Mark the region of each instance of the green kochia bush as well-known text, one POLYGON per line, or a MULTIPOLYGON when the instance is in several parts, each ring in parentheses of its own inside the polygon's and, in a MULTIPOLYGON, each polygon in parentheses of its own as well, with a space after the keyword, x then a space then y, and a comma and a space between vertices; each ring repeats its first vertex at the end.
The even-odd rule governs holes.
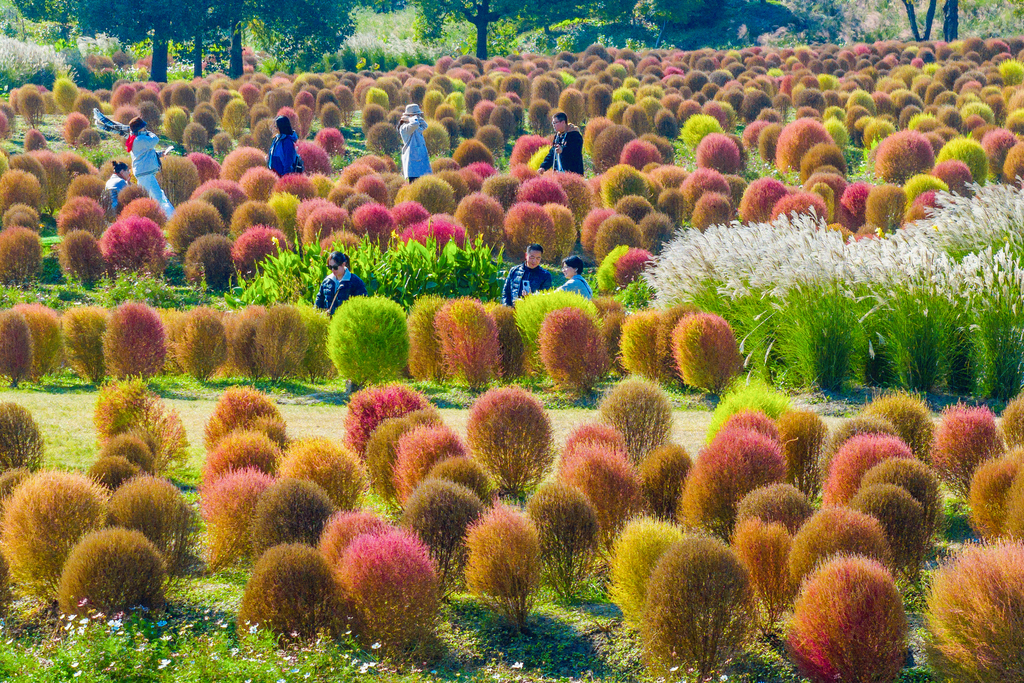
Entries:
POLYGON ((713 413, 711 422, 708 428, 707 439, 710 442, 729 418, 736 413, 744 409, 757 410, 771 418, 777 419, 790 408, 790 400, 782 393, 774 390, 763 382, 753 381, 746 384, 740 384, 725 394, 713 413))
POLYGON ((683 538, 682 531, 673 524, 642 516, 628 523, 617 539, 611 553, 610 572, 610 598, 622 610, 625 620, 635 627, 639 627, 642 622, 648 582, 652 572, 667 549, 683 538))
POLYGON ((471 592, 483 599, 493 610, 503 615, 518 629, 522 629, 535 600, 541 577, 541 560, 539 535, 532 521, 524 514, 501 504, 490 511, 470 528, 467 539, 468 557, 466 572, 467 584, 471 592))
POLYGON ((552 311, 567 307, 576 308, 582 311, 597 323, 599 318, 596 306, 590 301, 576 293, 559 291, 536 293, 518 300, 515 307, 517 325, 521 333, 526 350, 527 357, 536 361, 536 357, 539 347, 539 337, 541 328, 545 318, 552 311))
POLYGON ((375 383, 401 377, 408 360, 409 342, 404 312, 399 305, 390 300, 379 297, 354 297, 340 306, 332 319, 328 341, 329 354, 340 376, 347 378, 358 384, 375 383))

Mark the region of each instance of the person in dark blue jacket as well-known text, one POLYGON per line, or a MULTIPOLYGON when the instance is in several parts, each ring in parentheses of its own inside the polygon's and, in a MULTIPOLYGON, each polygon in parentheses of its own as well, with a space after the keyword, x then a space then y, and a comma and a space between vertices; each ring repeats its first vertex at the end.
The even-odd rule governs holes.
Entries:
POLYGON ((327 311, 328 315, 332 315, 339 306, 350 298, 356 296, 367 296, 368 292, 363 281, 349 270, 349 257, 342 252, 337 251, 329 253, 328 262, 329 274, 321 283, 315 303, 316 308, 327 311))
POLYGON ((296 161, 298 157, 295 147, 297 136, 294 132, 290 121, 287 116, 277 116, 275 122, 279 133, 272 141, 268 156, 268 167, 275 172, 279 177, 290 173, 301 172, 296 169, 296 161))
POLYGON ((541 266, 543 247, 539 244, 532 244, 527 247, 523 263, 511 268, 508 274, 503 288, 502 303, 507 306, 514 306, 518 299, 534 292, 550 289, 552 285, 551 274, 541 266))

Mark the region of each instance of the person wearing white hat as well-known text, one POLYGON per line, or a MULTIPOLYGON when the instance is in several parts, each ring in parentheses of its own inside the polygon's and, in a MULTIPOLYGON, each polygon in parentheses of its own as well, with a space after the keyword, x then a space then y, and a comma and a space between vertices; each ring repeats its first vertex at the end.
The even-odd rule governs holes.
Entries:
POLYGON ((410 183, 420 177, 431 173, 429 156, 422 130, 427 129, 427 124, 423 117, 423 112, 418 104, 410 104, 405 107, 405 112, 399 123, 399 129, 403 141, 402 156, 403 173, 410 183))

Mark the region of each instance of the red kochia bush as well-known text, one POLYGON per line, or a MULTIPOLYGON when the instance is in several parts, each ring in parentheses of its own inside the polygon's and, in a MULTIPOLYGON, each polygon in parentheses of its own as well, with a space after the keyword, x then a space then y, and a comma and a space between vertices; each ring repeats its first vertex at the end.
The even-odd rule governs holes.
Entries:
POLYGON ((843 224, 850 230, 856 230, 865 224, 867 200, 871 190, 872 186, 864 182, 855 182, 847 186, 840 199, 842 210, 840 214, 843 218, 843 224))
POLYGON ((553 244, 557 238, 554 221, 550 215, 541 205, 530 202, 520 202, 513 205, 505 215, 504 228, 506 249, 512 253, 519 254, 524 253, 527 246, 532 243, 553 244))
POLYGON ((688 476, 679 509, 679 520, 691 526, 702 526, 724 538, 728 538, 734 526, 737 506, 746 495, 757 488, 785 480, 786 470, 780 445, 762 434, 738 429, 722 430, 697 458, 688 476))
POLYGON ((550 145, 550 141, 546 138, 535 135, 526 135, 518 138, 515 143, 511 154, 509 158, 509 167, 521 164, 527 164, 535 153, 542 148, 550 145))
POLYGON ((935 153, 926 136, 916 130, 902 130, 885 137, 876 149, 875 166, 875 174, 886 182, 902 185, 912 176, 930 171, 934 165, 935 153))
POLYGON ((17 387, 18 383, 31 375, 33 363, 33 354, 31 330, 23 314, 9 309, 0 311, 0 375, 11 379, 11 387, 17 387))
POLYGON ((605 447, 619 451, 626 452, 626 444, 625 439, 619 430, 612 426, 597 422, 580 424, 569 434, 562 452, 562 460, 566 461, 572 458, 578 450, 593 446, 605 447))
POLYGON ((233 431, 246 430, 263 431, 260 427, 269 423, 277 422, 284 423, 280 412, 268 396, 250 387, 237 386, 226 389, 219 399, 205 428, 205 445, 207 450, 213 450, 224 437, 233 431))
POLYGON ((413 224, 425 221, 430 217, 430 214, 422 205, 415 201, 407 201, 396 204, 392 209, 391 212, 397 224, 402 227, 407 227, 413 224))
POLYGON ((257 225, 249 228, 239 236, 232 246, 232 257, 236 270, 240 272, 243 277, 253 277, 262 271, 261 263, 266 257, 277 254, 283 249, 287 249, 287 239, 283 232, 275 228, 257 225))
POLYGON ((731 190, 728 182, 723 175, 714 169, 706 168, 700 168, 688 176, 679 187, 683 195, 685 218, 689 218, 693 211, 699 198, 706 193, 715 192, 727 197, 731 197, 731 190))
POLYGON ((751 182, 746 188, 739 206, 739 214, 742 221, 749 223, 768 222, 771 218, 772 210, 777 202, 783 197, 787 195, 788 191, 783 183, 776 179, 768 177, 762 177, 751 182))
POLYGON ((472 240, 479 236, 483 238, 484 243, 493 247, 501 245, 504 238, 503 226, 505 213, 501 204, 495 199, 480 192, 476 192, 467 196, 460 201, 455 213, 456 221, 465 226, 467 237, 472 240))
POLYGON ((345 420, 346 436, 350 444, 361 456, 365 453, 366 443, 374 429, 386 419, 400 417, 408 413, 427 408, 430 404, 426 397, 413 389, 401 384, 393 384, 366 388, 351 395, 345 420))
POLYGON ((163 323, 158 313, 152 308, 142 303, 126 302, 113 310, 108 318, 103 340, 105 366, 110 375, 118 379, 134 376, 151 377, 162 371, 167 351, 167 340, 163 323))
POLYGON ((900 594, 890 573, 879 563, 863 557, 833 559, 812 575, 804 585, 796 602, 787 637, 788 650, 800 671, 814 683, 832 683, 836 681, 896 681, 906 659, 908 626, 900 594))
POLYGON ((329 156, 337 156, 343 154, 345 150, 346 141, 340 130, 333 128, 323 128, 317 134, 314 140, 329 156))
POLYGON ((156 223, 147 218, 129 216, 117 221, 104 232, 99 244, 108 268, 113 273, 124 271, 131 272, 147 272, 154 275, 162 274, 166 264, 165 257, 167 243, 162 230, 156 223))
POLYGON ((352 215, 352 223, 356 234, 366 236, 374 243, 382 247, 386 247, 396 226, 396 222, 388 208, 378 203, 367 203, 356 209, 352 215))
POLYGON ((676 326, 672 336, 673 351, 680 376, 686 384, 714 393, 719 393, 731 380, 741 367, 742 361, 734 334, 727 321, 717 315, 706 313, 697 313, 684 316, 676 326))
POLYGON ((462 380, 472 388, 485 386, 497 372, 499 361, 498 331, 494 320, 477 299, 461 298, 446 303, 435 316, 434 325, 444 363, 449 374, 462 380))
POLYGON ((881 525, 874 517, 845 507, 832 507, 819 510, 803 525, 794 537, 789 559, 789 569, 792 585, 797 586, 818 567, 834 557, 844 555, 861 555, 888 566, 891 559, 890 549, 881 525))
POLYGON ((97 238, 102 235, 106 227, 105 212, 96 200, 90 197, 78 196, 69 199, 61 209, 57 219, 58 234, 64 236, 74 230, 85 230, 97 238))
POLYGON ((609 365, 608 352, 597 323, 582 311, 575 308, 565 308, 549 312, 543 320, 538 338, 541 359, 548 374, 558 387, 580 394, 589 392, 600 379, 607 373, 609 365))
POLYGON ((697 164, 698 168, 711 168, 723 174, 735 174, 742 170, 742 161, 740 149, 731 137, 721 133, 710 133, 703 138, 695 150, 697 164))
POLYGON ((828 206, 821 196, 812 192, 797 192, 783 197, 773 206, 770 218, 773 221, 780 216, 785 216, 792 219, 794 214, 813 214, 820 219, 828 220, 829 215, 828 206))
POLYGON ((914 458, 913 453, 907 445, 897 437, 878 434, 861 434, 846 441, 832 459, 823 493, 823 503, 827 506, 837 506, 847 504, 857 492, 863 477, 872 467, 885 460, 892 458, 914 458))
POLYGON ((237 431, 229 434, 219 441, 217 447, 208 453, 203 468, 203 482, 208 485, 229 472, 250 468, 272 475, 276 473, 282 456, 281 449, 263 433, 252 431, 237 431))
POLYGON ((777 145, 775 162, 777 167, 780 171, 787 171, 800 168, 800 162, 805 152, 815 145, 823 143, 835 144, 825 128, 819 121, 809 118, 801 118, 785 126, 779 136, 777 145))
POLYGON ((559 479, 581 491, 595 508, 603 542, 610 548, 622 527, 630 517, 639 512, 642 506, 642 488, 639 476, 625 454, 625 450, 598 444, 578 446, 568 457, 563 457, 560 464, 559 479))
POLYGON ((970 167, 964 162, 958 159, 949 159, 935 165, 932 174, 947 184, 951 193, 970 197, 973 193, 968 184, 974 182, 970 167))
POLYGON ((330 518, 325 526, 318 545, 318 549, 333 569, 337 569, 341 560, 352 541, 364 534, 377 534, 389 529, 390 525, 380 517, 372 512, 364 510, 338 511, 330 518))
POLYGON ((206 524, 209 567, 214 570, 230 564, 241 557, 248 556, 251 551, 250 527, 259 497, 275 481, 273 476, 253 467, 248 467, 231 471, 202 486, 200 490, 200 511, 206 524))
POLYGON ((543 478, 553 459, 550 420, 539 401, 521 388, 507 387, 491 389, 474 402, 470 410, 467 425, 467 437, 473 456, 488 468, 502 490, 518 495, 538 482, 543 478))
POLYGON ((307 176, 299 174, 286 174, 278 179, 274 187, 274 192, 282 192, 292 194, 302 200, 312 199, 317 197, 316 188, 307 176))
POLYGON ((622 148, 619 159, 619 163, 628 165, 638 170, 643 170, 647 165, 652 163, 659 164, 663 162, 662 155, 656 146, 647 140, 636 139, 630 141, 622 148))
POLYGON ((969 497, 971 481, 975 471, 984 461, 1000 456, 1004 450, 1004 443, 993 414, 987 407, 970 407, 959 405, 944 409, 935 432, 931 453, 931 463, 943 481, 958 497, 965 499, 969 497))
POLYGON ((460 246, 464 246, 466 234, 464 228, 440 216, 433 216, 425 221, 409 226, 402 234, 403 241, 417 241, 425 245, 429 238, 435 241, 439 249, 444 247, 449 241, 453 241, 460 246))
POLYGON ((568 198, 561 186, 555 179, 547 176, 542 176, 525 181, 519 188, 517 194, 517 202, 531 202, 541 205, 552 203, 568 206, 568 198))
POLYGON ((356 634, 364 648, 381 647, 387 655, 397 656, 429 643, 433 636, 439 606, 438 585, 435 568, 425 545, 411 533, 396 530, 362 535, 353 540, 344 554, 338 567, 338 577, 346 592, 353 600, 357 615, 356 634))
POLYGON ((455 457, 463 457, 468 453, 460 437, 448 427, 441 425, 424 425, 413 429, 400 437, 397 444, 393 480, 400 502, 404 503, 412 494, 421 481, 438 462, 455 457))
POLYGON ((645 249, 631 248, 615 262, 615 276, 616 284, 621 287, 626 287, 640 277, 643 272, 653 261, 653 255, 645 249))

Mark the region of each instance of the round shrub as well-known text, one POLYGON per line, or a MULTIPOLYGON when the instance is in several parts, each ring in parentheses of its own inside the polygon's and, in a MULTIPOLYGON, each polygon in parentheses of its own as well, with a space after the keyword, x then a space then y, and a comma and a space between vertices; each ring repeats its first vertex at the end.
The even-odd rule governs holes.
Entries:
POLYGON ((580 394, 588 393, 608 371, 608 359, 607 350, 597 324, 593 318, 576 308, 565 308, 552 311, 545 316, 538 337, 540 357, 548 374, 557 387, 580 394), (571 348, 573 353, 565 352, 571 348))
POLYGON ((42 465, 43 447, 43 440, 38 427, 29 411, 13 402, 1 402, 0 407, 0 472, 18 468, 25 468, 34 472, 42 465))
POLYGON ((972 169, 962 160, 954 158, 937 163, 931 174, 946 184, 951 193, 969 197, 973 195, 973 191, 968 185, 973 182, 972 169))
POLYGON ((782 481, 785 475, 785 468, 779 444, 759 433, 740 429, 722 430, 707 446, 695 463, 688 476, 678 512, 680 520, 693 527, 703 527, 724 538, 729 538, 735 524, 737 507, 744 496, 762 486, 782 481))
POLYGON ((17 168, 11 168, 0 176, 0 211, 5 212, 14 205, 21 204, 37 210, 42 208, 44 198, 43 189, 39 179, 31 173, 17 168))
POLYGON ((738 522, 732 541, 732 548, 748 573, 757 604, 757 620, 762 633, 769 633, 776 625, 792 600, 794 590, 789 579, 787 561, 792 542, 790 534, 782 524, 765 522, 757 517, 738 522))
POLYGON ((203 468, 203 483, 210 484, 230 472, 250 468, 272 475, 276 473, 282 456, 281 449, 263 433, 252 431, 235 431, 220 439, 215 448, 208 453, 203 468))
POLYGON ((428 644, 433 637, 439 606, 439 593, 436 572, 425 545, 409 532, 385 531, 380 533, 361 535, 352 541, 342 558, 337 571, 341 584, 354 603, 357 619, 356 634, 363 648, 380 647, 385 655, 400 656, 428 644))
POLYGON ((570 600, 579 594, 585 582, 591 575, 594 557, 598 551, 599 533, 598 518, 593 506, 582 493, 572 486, 557 482, 550 482, 541 486, 528 502, 527 511, 536 526, 539 538, 544 580, 562 600, 570 600))
POLYGON ((815 145, 824 143, 832 145, 832 139, 825 128, 820 122, 810 118, 801 118, 785 126, 779 134, 775 157, 775 162, 778 169, 783 172, 800 168, 800 163, 805 153, 815 145))
POLYGON ((987 460, 998 457, 1004 452, 1004 444, 993 414, 988 408, 957 405, 944 410, 935 431, 931 452, 931 462, 938 475, 954 494, 962 499, 968 499, 970 492, 971 480, 977 467, 987 460))
POLYGON ((838 449, 831 460, 823 494, 823 503, 827 506, 845 505, 852 499, 860 486, 862 478, 872 467, 885 460, 893 458, 902 458, 913 459, 913 454, 907 445, 897 437, 878 434, 860 434, 849 439, 838 449))
POLYGON ((56 311, 40 304, 18 304, 12 309, 23 315, 31 332, 32 357, 31 378, 37 381, 43 377, 55 371, 62 362, 62 349, 63 343, 59 316, 56 311))
POLYGON ((694 671, 699 680, 704 680, 727 660, 739 653, 748 639, 752 624, 751 613, 753 598, 748 573, 733 552, 722 541, 700 537, 685 537, 667 549, 652 573, 648 583, 641 627, 644 655, 648 666, 655 675, 667 675, 676 667, 694 671))
POLYGON ((1001 426, 1002 432, 1005 442, 1007 448, 1013 449, 1024 445, 1024 394, 1022 394, 1008 403, 1002 413, 1002 421, 1001 426))
POLYGON ((240 558, 252 556, 250 528, 259 497, 275 482, 273 476, 253 467, 230 471, 212 481, 207 480, 200 490, 200 503, 201 513, 206 525, 206 544, 210 569, 215 570, 229 565, 240 558))
POLYGON ((86 284, 93 284, 103 277, 107 269, 99 243, 92 233, 82 230, 73 230, 64 235, 58 248, 58 256, 62 273, 69 279, 74 278, 86 284))
POLYGON ((793 219, 799 215, 810 215, 827 220, 829 213, 827 204, 818 194, 811 192, 796 192, 784 196, 773 206, 770 217, 772 221, 781 216, 793 219))
POLYGON ((107 310, 97 307, 88 307, 80 306, 66 311, 61 318, 65 362, 81 377, 95 384, 99 383, 106 375, 103 347, 103 338, 107 322, 107 310))
POLYGON ((3 228, 18 227, 25 227, 37 233, 40 229, 40 222, 39 213, 33 208, 23 204, 16 204, 7 209, 3 214, 3 228))
POLYGON ((17 225, 0 231, 0 284, 12 286, 23 285, 34 279, 41 266, 42 258, 42 245, 38 232, 17 225))
POLYGON ((439 380, 443 378, 445 370, 440 344, 435 331, 435 319, 438 312, 446 304, 446 300, 438 296, 426 295, 417 298, 410 309, 407 321, 409 337, 409 370, 412 377, 418 380, 439 380))
POLYGON ((620 246, 633 247, 639 247, 643 240, 643 236, 635 222, 626 216, 617 214, 609 217, 600 223, 593 241, 592 253, 596 260, 602 261, 616 248, 620 246))
POLYGON ((409 343, 404 311, 399 304, 381 297, 353 297, 337 308, 332 320, 328 340, 329 354, 339 374, 357 384, 385 381, 402 375, 407 364, 409 343))
POLYGON ((383 419, 370 435, 365 447, 365 458, 373 489, 386 503, 397 507, 397 493, 394 482, 394 468, 397 457, 398 443, 402 436, 420 426, 427 425, 438 425, 442 423, 435 408, 414 410, 397 417, 383 419))
POLYGON ((418 203, 426 209, 431 215, 442 214, 450 214, 454 212, 457 205, 453 189, 448 183, 432 175, 428 175, 417 179, 412 183, 401 188, 395 198, 396 204, 408 201, 413 201, 418 203))
POLYGON ((903 130, 886 137, 877 147, 875 159, 875 174, 886 182, 901 185, 914 175, 931 171, 935 161, 934 152, 928 140, 922 133, 912 130, 903 130))
POLYGON ((12 387, 17 387, 19 382, 30 377, 32 371, 33 359, 32 332, 26 318, 20 311, 6 310, 0 312, 0 375, 10 378, 12 387))
POLYGON ((902 188, 894 185, 879 185, 871 188, 865 206, 865 221, 867 225, 880 229, 886 232, 892 232, 901 226, 903 222, 907 204, 906 194, 902 188))
POLYGON ((943 521, 943 498, 940 492, 939 481, 932 469, 920 461, 903 458, 885 460, 869 470, 861 480, 861 489, 880 484, 892 484, 905 490, 922 506, 923 514, 924 537, 930 541, 943 521))
POLYGON ((467 456, 457 456, 439 461, 429 471, 425 479, 442 479, 463 486, 471 491, 484 503, 490 503, 494 495, 494 484, 487 472, 481 464, 467 456))
POLYGON ((919 576, 922 560, 931 546, 931 537, 927 535, 923 506, 907 491, 900 486, 885 483, 862 487, 850 503, 851 508, 869 515, 878 520, 886 536, 892 555, 893 567, 909 580, 914 581, 919 576))
POLYGON ((891 560, 891 551, 880 523, 872 516, 844 507, 832 507, 819 510, 803 525, 794 537, 789 559, 790 578, 794 586, 798 586, 808 575, 833 558, 840 555, 860 555, 888 566, 891 560))
POLYGON ((262 273, 264 260, 288 248, 287 238, 280 230, 262 225, 255 225, 248 228, 237 238, 232 247, 231 254, 235 269, 244 278, 252 278, 262 273))
POLYGON ((90 467, 88 471, 88 477, 109 491, 115 491, 124 484, 140 474, 141 468, 121 456, 107 456, 98 458, 90 467))
POLYGON ((301 543, 315 547, 328 520, 334 511, 330 499, 321 487, 312 482, 286 478, 274 483, 261 494, 254 510, 250 530, 253 553, 257 556, 276 545, 287 543, 301 543))
POLYGON ((74 230, 84 230, 97 238, 101 236, 106 227, 105 212, 98 202, 90 197, 79 196, 69 199, 61 209, 57 217, 57 224, 58 234, 62 237, 74 230))
POLYGON ((298 440, 289 444, 285 455, 279 467, 279 476, 292 478, 311 482, 321 487, 328 496, 335 508, 343 511, 356 509, 360 499, 367 486, 367 477, 365 467, 354 453, 326 438, 319 437, 298 440))
POLYGON ((623 163, 609 169, 601 178, 601 197, 604 204, 607 208, 615 207, 622 198, 629 196, 635 196, 647 199, 650 193, 650 188, 645 177, 636 169, 623 163))
MULTIPOLYGON (((149 219, 161 228, 165 225, 167 217, 159 203, 146 194, 137 198, 132 198, 130 193, 133 186, 128 186, 119 197, 119 209, 118 214, 123 220, 132 217, 149 219)), ((139 192, 145 192, 143 187, 139 192)))
POLYGON ((191 200, 180 204, 176 209, 174 214, 165 226, 170 244, 179 255, 185 255, 193 242, 206 235, 227 235, 227 230, 219 212, 213 205, 201 200, 191 200))
POLYGON ((786 480, 809 497, 816 497, 821 487, 823 446, 828 435, 828 430, 822 419, 813 411, 787 411, 778 418, 777 423, 787 470, 786 480))
POLYGON ((99 453, 98 459, 109 458, 122 458, 139 468, 139 470, 151 474, 155 471, 155 458, 148 434, 142 431, 136 431, 117 435, 106 442, 99 453))
POLYGON ((673 444, 666 444, 651 451, 639 465, 639 473, 644 500, 648 509, 659 519, 672 521, 675 517, 679 500, 683 492, 686 478, 691 468, 691 460, 684 447, 673 444))
POLYGON ((205 427, 205 446, 208 451, 215 449, 222 439, 232 432, 246 430, 260 431, 260 426, 269 423, 279 423, 283 425, 283 419, 279 410, 267 395, 248 387, 237 386, 227 388, 221 395, 205 427))
POLYGON ((698 168, 711 168, 723 174, 736 174, 742 169, 741 151, 733 139, 721 133, 708 133, 696 147, 695 154, 698 168))
POLYGON ((500 504, 488 512, 469 528, 466 542, 468 556, 465 574, 468 588, 490 608, 504 616, 518 629, 522 630, 533 604, 541 579, 541 559, 539 534, 529 516, 500 504))
POLYGON ((258 149, 243 146, 232 151, 225 157, 221 167, 221 178, 232 181, 237 183, 250 168, 267 166, 267 160, 266 153, 258 149))
POLYGON ((663 554, 675 543, 683 539, 683 535, 679 528, 667 522, 655 520, 647 517, 639 517, 629 522, 616 540, 612 550, 609 568, 610 580, 609 597, 622 610, 625 621, 637 628, 641 625, 648 581, 663 554))
POLYGON ((184 267, 186 278, 194 284, 205 282, 207 287, 216 291, 221 291, 227 289, 234 274, 234 266, 232 258, 232 241, 223 235, 214 234, 201 236, 191 244, 184 259, 184 267))
POLYGON ((603 173, 619 163, 622 156, 623 150, 628 143, 636 139, 637 135, 627 126, 613 124, 603 129, 595 138, 591 155, 595 169, 599 173, 603 173))
POLYGON ((428 548, 437 569, 439 586, 444 596, 458 588, 466 560, 466 548, 465 543, 467 530, 484 512, 484 506, 473 492, 465 487, 450 481, 438 479, 428 479, 419 484, 406 502, 402 525, 415 533, 428 548))
POLYGON ((104 361, 108 373, 118 379, 130 377, 151 377, 162 371, 167 351, 166 335, 162 321, 154 309, 142 303, 126 302, 111 311, 103 337, 104 361))
POLYGON ((580 450, 591 446, 606 447, 619 452, 625 452, 625 440, 619 431, 613 427, 597 422, 580 424, 574 428, 566 438, 565 444, 562 453, 563 462, 569 460, 580 450))
POLYGON ((650 451, 666 443, 672 428, 672 409, 667 396, 661 388, 655 384, 641 379, 629 379, 621 382, 604 398, 600 405, 599 412, 600 419, 618 429, 625 439, 627 453, 632 463, 641 463, 650 451))
POLYGON ((466 448, 459 436, 448 427, 441 425, 423 425, 415 428, 405 433, 398 439, 393 470, 393 479, 398 499, 403 504, 436 464, 452 457, 462 457, 466 455, 466 448))
POLYGON ((321 536, 318 549, 332 569, 337 569, 340 565, 341 560, 352 541, 364 534, 377 534, 385 531, 391 527, 382 518, 371 512, 363 510, 341 511, 334 513, 327 523, 321 536))
POLYGON ((722 194, 715 192, 708 192, 701 195, 695 203, 690 221, 692 227, 703 232, 712 225, 725 225, 733 218, 733 211, 730 199, 722 194))
MULTIPOLYGON (((973 182, 979 185, 984 185, 988 177, 989 169, 988 157, 980 143, 971 138, 958 137, 947 142, 939 152, 936 161, 940 163, 950 160, 958 160, 966 164, 970 170, 973 182)), ((0 196, 2 196, 2 186, 0 186, 0 196)))
POLYGON ((52 600, 56 595, 65 561, 81 537, 103 525, 105 514, 105 495, 103 489, 83 475, 51 471, 35 473, 18 487, 4 505, 2 527, 0 533, 12 576, 28 594, 46 600, 52 600))
POLYGON ((521 202, 513 205, 506 214, 504 220, 505 247, 512 253, 523 253, 528 245, 532 243, 551 244, 555 241, 556 235, 554 221, 548 212, 540 205, 529 202, 521 202))
POLYGON ((172 356, 185 373, 200 381, 206 381, 227 359, 227 339, 221 313, 207 307, 198 307, 187 312, 178 338, 172 346, 172 356))
POLYGON ((163 585, 166 574, 165 563, 156 547, 142 534, 137 531, 113 528, 95 531, 83 537, 70 553, 60 578, 58 601, 61 612, 65 614, 90 614, 110 615, 130 612, 136 609, 153 610, 160 609, 164 603, 163 585))
POLYGON ((823 566, 809 578, 802 588, 794 607, 794 615, 787 634, 788 649, 801 673, 815 683, 823 683, 839 680, 896 681, 906 660, 908 637, 908 625, 900 594, 891 575, 881 564, 868 558, 852 557, 835 559, 823 566))
POLYGON ((1016 633, 1021 616, 1024 593, 1020 580, 1020 568, 1024 562, 1024 545, 1019 542, 995 545, 969 545, 951 560, 941 565, 933 576, 927 600, 925 623, 928 634, 928 656, 930 666, 946 680, 973 680, 985 683, 1010 680, 1019 675, 1021 668, 1020 650, 1016 633))
POLYGON ((527 392, 517 387, 490 389, 472 404, 467 423, 467 440, 474 457, 488 468, 501 490, 518 496, 542 479, 553 460, 551 427, 549 419, 539 401, 527 392))
POLYGON ((504 237, 505 212, 501 204, 496 199, 479 192, 467 196, 460 201, 454 216, 457 222, 463 225, 466 229, 467 237, 471 240, 481 237, 485 244, 496 247, 502 244, 504 237))
POLYGON ((741 499, 736 510, 736 521, 738 525, 750 519, 757 519, 768 524, 780 524, 791 534, 795 534, 799 529, 814 513, 814 509, 805 494, 790 484, 776 483, 755 489, 741 499))
POLYGON ((697 114, 688 117, 682 127, 681 136, 685 144, 692 149, 696 149, 704 138, 710 134, 723 132, 721 125, 717 119, 712 116, 705 114, 697 114))
POLYGON ((119 486, 110 498, 107 514, 108 523, 112 526, 141 533, 153 546, 162 559, 167 575, 174 577, 184 576, 192 569, 196 559, 195 555, 198 545, 198 521, 195 512, 175 485, 166 479, 150 476, 137 476, 119 486))
POLYGON ((434 318, 434 328, 442 360, 449 376, 459 379, 473 389, 484 386, 497 374, 499 359, 498 334, 496 325, 492 317, 488 315, 482 304, 475 299, 466 297, 447 302, 437 312, 434 318))
POLYGON ((165 253, 167 245, 163 232, 157 224, 148 218, 133 216, 128 216, 117 221, 104 232, 99 245, 110 272, 145 272, 155 276, 160 275, 165 267, 165 253))
POLYGON ((345 421, 345 432, 349 443, 360 456, 366 454, 368 441, 375 429, 387 419, 401 417, 415 411, 422 411, 430 406, 429 401, 420 393, 402 384, 393 384, 376 387, 370 387, 357 392, 351 396, 345 421))
POLYGON ((720 393, 728 384, 740 368, 742 361, 734 334, 728 323, 720 316, 704 313, 698 313, 683 317, 672 333, 674 355, 680 376, 686 384, 714 393, 720 393))
POLYGON ((593 444, 580 447, 560 459, 559 480, 576 488, 586 496, 596 512, 602 540, 606 547, 610 547, 625 522, 642 508, 642 495, 639 477, 623 451, 601 444, 593 444))

